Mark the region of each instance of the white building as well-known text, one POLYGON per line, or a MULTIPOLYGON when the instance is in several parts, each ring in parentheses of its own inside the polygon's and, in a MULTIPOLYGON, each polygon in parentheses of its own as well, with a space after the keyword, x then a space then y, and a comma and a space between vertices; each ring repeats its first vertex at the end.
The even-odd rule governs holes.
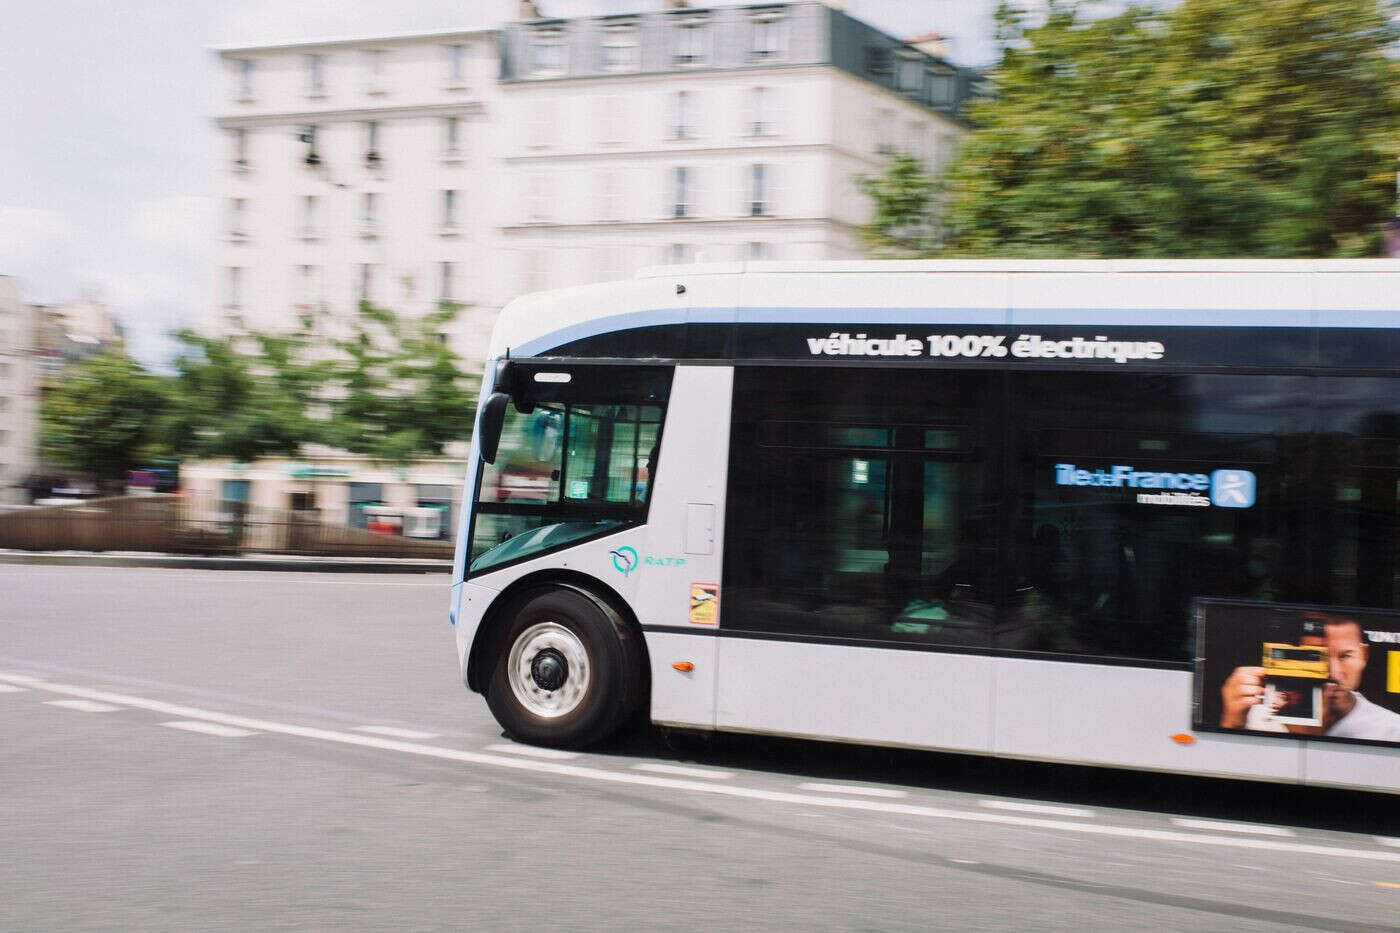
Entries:
POLYGON ((33 356, 33 312, 21 301, 18 286, 13 278, 0 275, 0 503, 24 501, 21 487, 34 465, 37 439, 37 409, 38 395, 33 356))
POLYGON ((220 125, 224 135, 222 252, 222 305, 229 318, 259 328, 285 326, 316 307, 347 315, 362 298, 413 316, 448 300, 476 305, 462 314, 456 336, 468 350, 488 332, 500 299, 485 259, 492 250, 494 220, 482 206, 492 198, 490 165, 496 160, 486 122, 497 87, 496 33, 476 31, 443 31, 413 35, 306 42, 286 45, 219 49, 223 77, 220 125))
MULTIPOLYGON (((673 2, 667 10, 566 20, 539 18, 541 4, 521 3, 522 19, 496 30, 467 30, 218 49, 222 78, 217 122, 224 135, 222 252, 223 310, 229 321, 259 328, 287 327, 315 308, 344 321, 362 299, 414 316, 448 299, 469 305, 448 337, 469 365, 480 366, 498 308, 522 292, 631 276, 642 265, 706 260, 845 259, 862 256, 858 230, 870 210, 855 178, 879 172, 885 159, 899 148, 941 165, 961 135, 960 104, 975 91, 976 76, 814 0, 698 10, 673 2)), ((445 469, 460 477, 464 461, 415 465, 394 483, 365 464, 321 458, 266 474, 223 463, 184 471, 196 494, 286 508, 315 507, 328 517, 357 514, 357 504, 432 501, 445 469)))
POLYGON ((936 167, 946 160, 965 128, 956 115, 975 77, 821 3, 798 2, 700 10, 681 5, 655 12, 566 20, 537 19, 508 25, 503 30, 501 84, 503 166, 513 193, 499 237, 518 293, 627 276, 644 264, 741 259, 851 259, 864 255, 858 232, 870 208, 855 179, 880 172, 886 156, 902 148, 936 167))

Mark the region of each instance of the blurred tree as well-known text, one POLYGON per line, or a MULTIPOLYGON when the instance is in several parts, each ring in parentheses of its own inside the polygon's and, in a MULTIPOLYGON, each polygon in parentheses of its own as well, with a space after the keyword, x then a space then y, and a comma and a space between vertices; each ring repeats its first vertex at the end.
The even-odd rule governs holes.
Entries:
POLYGON ((402 462, 413 457, 441 455, 446 444, 469 437, 480 378, 464 373, 443 332, 465 306, 444 301, 436 311, 410 320, 363 301, 351 337, 335 342, 336 359, 331 362, 331 377, 337 388, 331 393, 327 442, 336 447, 391 462, 402 462))
POLYGON ((155 426, 167 403, 165 384, 120 349, 110 349, 67 368, 60 383, 40 402, 40 455, 47 461, 106 480, 123 478, 127 471, 143 464, 159 448, 155 426))
POLYGON ((893 156, 881 175, 858 177, 859 186, 871 197, 874 209, 872 219, 860 232, 869 252, 875 258, 913 258, 933 252, 937 246, 936 229, 933 224, 934 204, 937 188, 934 178, 927 173, 921 161, 909 154, 900 152, 893 156))
POLYGON ((156 429, 161 442, 169 453, 183 457, 226 457, 239 461, 251 461, 261 457, 296 456, 303 445, 323 440, 324 422, 312 418, 329 373, 328 363, 313 359, 309 334, 303 329, 286 335, 246 332, 210 337, 183 330, 175 335, 181 346, 171 381, 170 401, 156 429))
MULTIPOLYGON (((991 76, 995 94, 971 108, 974 129, 965 140, 940 197, 944 255, 1093 256, 1306 256, 1375 255, 1384 221, 1391 213, 1397 153, 1400 148, 1400 67, 1388 54, 1397 36, 1386 15, 1398 8, 1393 0, 1273 0, 1264 4, 1231 0, 1187 0, 1175 5, 1132 4, 1115 16, 1093 19, 1088 0, 1052 0, 1041 24, 1031 27, 1017 5, 1003 0, 996 16, 1003 57, 991 76)), ((876 220, 867 231, 879 248, 903 248, 897 231, 929 224, 924 216, 890 213, 877 199, 876 220)), ((888 204, 913 210, 918 198, 901 197, 888 204)))

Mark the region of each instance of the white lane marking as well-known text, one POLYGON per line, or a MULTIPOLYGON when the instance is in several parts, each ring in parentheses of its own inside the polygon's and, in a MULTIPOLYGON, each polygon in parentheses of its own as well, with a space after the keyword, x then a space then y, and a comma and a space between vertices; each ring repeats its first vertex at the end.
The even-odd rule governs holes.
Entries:
POLYGON ((123 707, 85 699, 76 699, 72 700, 59 700, 45 701, 46 705, 50 705, 85 712, 107 712, 119 710, 123 707))
POLYGON ((465 763, 605 782, 686 791, 743 799, 1007 826, 1028 827, 1097 836, 1179 843, 1198 848, 1202 846, 1273 851, 1395 863, 1400 865, 1400 853, 1269 839, 1220 836, 1160 829, 1126 827, 975 811, 959 811, 924 805, 812 795, 609 770, 559 762, 537 761, 519 757, 489 754, 256 719, 80 687, 44 683, 35 688, 103 701, 109 701, 187 719, 200 719, 253 730, 465 763))
POLYGON ((730 772, 657 763, 639 763, 632 766, 633 770, 686 777, 706 778, 716 780, 727 780, 734 777, 734 773, 730 772))
POLYGON ((1031 804, 1011 801, 989 800, 978 800, 979 806, 991 809, 1051 815, 1091 818, 1096 816, 1095 812, 1089 809, 1075 807, 1031 804))
POLYGON ((569 760, 579 757, 579 753, 555 749, 502 743, 485 746, 487 751, 515 754, 535 758, 553 760, 569 760))
POLYGON ((419 740, 437 738, 439 734, 428 732, 385 726, 362 726, 355 727, 355 731, 397 738, 419 740))
POLYGON ((240 737, 256 735, 255 731, 232 727, 210 722, 186 720, 182 721, 173 721, 160 723, 161 726, 221 737, 240 737))
POLYGON ((840 793, 883 798, 899 798, 908 797, 907 792, 899 790, 855 785, 841 785, 811 782, 806 782, 798 785, 801 789, 825 793, 840 793))
POLYGON ((1385 846, 1400 848, 1400 838, 1378 837, 1374 837, 1376 842, 1385 846))
POLYGON ((1172 818, 1171 823, 1184 828, 1196 829, 1219 832, 1230 832, 1269 836, 1290 837, 1295 836, 1296 832, 1289 828, 1256 824, 1246 824, 1208 820, 1180 818, 1172 818))
POLYGON ((28 688, 7 684, 0 684, 0 693, 9 693, 26 692, 28 688))

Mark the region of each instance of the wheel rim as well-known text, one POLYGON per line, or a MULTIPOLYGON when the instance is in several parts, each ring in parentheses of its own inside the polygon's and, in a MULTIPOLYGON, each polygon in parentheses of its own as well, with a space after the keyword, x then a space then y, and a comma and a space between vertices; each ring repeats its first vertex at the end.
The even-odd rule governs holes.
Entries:
POLYGON ((530 626, 517 637, 511 648, 508 660, 509 681, 513 694, 525 709, 538 717, 553 718, 565 715, 577 708, 586 695, 590 680, 590 671, 586 649, 580 640, 571 630, 556 622, 544 622, 530 626))

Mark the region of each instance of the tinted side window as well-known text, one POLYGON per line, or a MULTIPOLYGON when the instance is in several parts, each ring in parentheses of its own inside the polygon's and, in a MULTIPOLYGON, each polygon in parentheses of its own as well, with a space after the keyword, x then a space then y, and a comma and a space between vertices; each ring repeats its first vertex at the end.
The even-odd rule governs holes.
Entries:
POLYGON ((1320 601, 1344 605, 1392 608, 1400 606, 1400 378, 1327 378, 1319 380, 1319 480, 1316 487, 1320 501, 1316 552, 1321 568, 1320 601))
POLYGON ((725 628, 742 630, 878 640, 989 646, 998 602, 996 560, 1001 432, 995 417, 1003 378, 994 374, 841 369, 740 367, 736 371, 725 551, 725 628))
POLYGON ((1008 570, 1020 581, 1005 613, 998 644, 1002 648, 1180 661, 1190 659, 1189 601, 1196 596, 1233 597, 1273 601, 1299 601, 1307 597, 1306 523, 1312 413, 1311 380, 1300 377, 1246 376, 1150 376, 1043 373, 1012 376, 1013 474, 1019 504, 1008 549, 1008 570))

